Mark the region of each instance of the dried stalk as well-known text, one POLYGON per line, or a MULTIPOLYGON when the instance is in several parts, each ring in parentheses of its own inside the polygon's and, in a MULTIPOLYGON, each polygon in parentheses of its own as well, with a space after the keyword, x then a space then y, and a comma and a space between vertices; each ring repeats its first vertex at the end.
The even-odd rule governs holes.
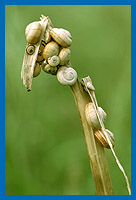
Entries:
POLYGON ((88 94, 84 91, 79 80, 77 80, 77 81, 71 88, 75 101, 80 118, 84 134, 84 136, 87 148, 90 164, 92 171, 96 188, 97 195, 113 195, 113 191, 110 177, 104 150, 103 146, 100 144, 94 136, 92 128, 88 125, 86 120, 84 110, 85 106, 89 101, 90 103, 90 98, 88 94))

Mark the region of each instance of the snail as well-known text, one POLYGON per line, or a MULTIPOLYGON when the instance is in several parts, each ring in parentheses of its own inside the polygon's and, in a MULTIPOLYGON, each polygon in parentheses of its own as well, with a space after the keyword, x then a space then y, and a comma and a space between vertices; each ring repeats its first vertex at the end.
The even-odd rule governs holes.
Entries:
POLYGON ((29 44, 36 44, 40 39, 42 31, 42 27, 40 23, 41 22, 33 22, 28 25, 27 26, 25 30, 26 39, 29 44))
POLYGON ((48 58, 48 63, 52 66, 57 66, 60 62, 60 60, 58 56, 54 55, 54 56, 48 58))
POLYGON ((48 43, 45 47, 43 51, 43 58, 47 60, 49 59, 47 58, 54 56, 54 55, 58 55, 59 53, 59 46, 56 42, 52 41, 48 43))
POLYGON ((64 85, 68 85, 70 86, 74 85, 77 80, 77 73, 74 69, 70 67, 63 66, 59 68, 57 74, 57 78, 60 83, 64 85))
MULTIPOLYGON (((85 107, 85 113, 86 119, 89 125, 93 127, 92 128, 96 129, 100 129, 101 127, 100 123, 97 116, 93 103, 89 102, 91 103, 88 103, 85 107)), ((106 114, 104 110, 100 107, 98 107, 98 111, 99 115, 104 123, 105 119, 106 121, 106 114)))
POLYGON ((43 56, 43 51, 45 47, 45 41, 43 40, 42 39, 40 47, 38 52, 37 61, 38 62, 41 64, 44 59, 43 56))
POLYGON ((58 68, 56 66, 54 67, 48 64, 44 64, 44 61, 42 64, 42 68, 44 72, 54 75, 58 74, 57 73, 58 68))
POLYGON ((39 63, 36 63, 33 74, 33 77, 37 77, 40 73, 41 72, 41 68, 39 63))
POLYGON ((107 134, 110 141, 112 145, 113 148, 114 146, 114 136, 112 132, 107 129, 103 130, 105 131, 99 130, 95 130, 94 134, 101 144, 106 148, 110 148, 109 144, 106 138, 105 134, 107 134))
POLYGON ((71 45, 72 43, 72 37, 69 31, 66 30, 61 28, 52 28, 50 32, 50 34, 54 40, 55 41, 61 46, 63 47, 67 47, 71 45))
POLYGON ((48 64, 46 60, 45 59, 42 63, 42 69, 44 69, 45 65, 47 65, 48 64))
POLYGON ((66 48, 62 48, 62 49, 59 54, 60 61, 60 65, 66 65, 70 60, 70 49, 66 48))
POLYGON ((35 46, 30 44, 29 45, 28 44, 26 48, 26 52, 28 55, 32 55, 35 51, 35 46))

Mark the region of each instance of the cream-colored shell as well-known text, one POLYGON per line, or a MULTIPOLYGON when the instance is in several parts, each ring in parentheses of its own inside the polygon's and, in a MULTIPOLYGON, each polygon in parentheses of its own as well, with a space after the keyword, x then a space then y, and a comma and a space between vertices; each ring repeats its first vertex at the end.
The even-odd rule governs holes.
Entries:
POLYGON ((72 43, 72 37, 69 31, 66 30, 61 28, 52 28, 52 31, 51 29, 50 33, 52 37, 57 43, 63 47, 67 47, 71 45, 72 43))
POLYGON ((106 148, 110 148, 110 147, 106 138, 105 133, 106 132, 110 141, 112 145, 113 148, 114 146, 114 136, 112 132, 107 129, 103 130, 105 131, 99 130, 95 130, 94 134, 102 145, 106 148))
POLYGON ((59 55, 60 61, 60 65, 66 65, 70 60, 70 49, 66 48, 64 48, 60 51, 59 55))
POLYGON ((56 66, 54 67, 48 64, 46 65, 43 64, 42 67, 43 71, 49 74, 56 75, 58 68, 56 66))
POLYGON ((70 67, 63 66, 61 67, 60 67, 57 73, 57 78, 60 83, 64 85, 70 85, 70 86, 75 84, 77 80, 77 73, 74 69, 70 67))
POLYGON ((40 39, 40 38, 42 31, 42 27, 40 23, 38 22, 34 22, 30 23, 26 28, 25 31, 26 39, 29 44, 36 44, 40 39))
MULTIPOLYGON (((89 102, 85 107, 85 113, 86 119, 89 125, 93 127, 92 128, 96 129, 100 129, 101 127, 100 123, 97 116, 93 103, 89 102)), ((103 122, 104 122, 106 118, 106 114, 102 108, 100 107, 98 107, 98 111, 99 115, 101 118, 103 122)))
POLYGON ((33 74, 33 77, 37 77, 40 73, 41 72, 41 68, 39 63, 36 63, 33 74))
POLYGON ((59 46, 56 42, 52 41, 48 43, 45 47, 43 51, 43 58, 47 60, 49 59, 47 58, 54 56, 54 55, 58 55, 59 53, 59 46))
POLYGON ((56 66, 60 63, 60 61, 59 57, 55 55, 55 56, 50 57, 48 58, 48 62, 51 66, 55 67, 56 66))
POLYGON ((105 122, 107 114, 106 113, 101 107, 98 107, 98 112, 100 116, 103 121, 104 122, 105 122))

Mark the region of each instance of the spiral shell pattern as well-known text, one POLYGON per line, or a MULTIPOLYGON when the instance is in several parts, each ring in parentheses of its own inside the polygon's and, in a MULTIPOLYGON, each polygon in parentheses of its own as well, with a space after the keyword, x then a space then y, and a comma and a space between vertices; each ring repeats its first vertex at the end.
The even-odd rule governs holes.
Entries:
POLYGON ((75 84, 77 80, 77 73, 74 69, 70 67, 63 66, 61 67, 60 67, 57 73, 57 78, 60 83, 64 85, 69 85, 71 86, 75 84))
POLYGON ((42 31, 42 27, 40 23, 38 22, 33 22, 28 25, 27 26, 25 30, 26 39, 29 44, 36 44, 40 39, 40 38, 42 31))
MULTIPOLYGON (((101 127, 100 123, 97 116, 93 103, 89 102, 91 103, 88 103, 85 107, 85 113, 86 119, 89 125, 93 127, 95 129, 100 129, 101 127)), ((105 119, 106 121, 106 114, 104 110, 100 107, 98 107, 98 111, 99 115, 104 123, 105 119)))
POLYGON ((107 129, 103 130, 105 131, 100 130, 96 130, 94 133, 94 134, 101 144, 106 148, 110 148, 109 144, 106 138, 105 133, 106 131, 106 135, 107 134, 110 141, 112 145, 113 148, 114 146, 114 136, 112 132, 107 129))
POLYGON ((52 31, 51 29, 50 33, 52 37, 57 43, 63 47, 67 47, 71 45, 72 43, 72 37, 69 31, 66 30, 61 28, 52 28, 52 31))

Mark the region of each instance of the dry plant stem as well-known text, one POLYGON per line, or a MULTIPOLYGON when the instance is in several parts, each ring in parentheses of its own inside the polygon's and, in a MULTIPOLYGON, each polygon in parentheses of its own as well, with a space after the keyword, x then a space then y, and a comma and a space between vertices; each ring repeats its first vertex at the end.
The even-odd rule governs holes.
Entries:
POLYGON ((91 168, 95 183, 97 195, 113 195, 113 191, 110 177, 104 150, 103 146, 100 144, 94 136, 92 128, 90 127, 89 126, 86 120, 84 110, 85 106, 89 101, 90 103, 90 98, 88 94, 84 91, 79 80, 77 80, 77 81, 71 88, 79 114, 84 134, 84 136, 87 148, 91 168))

